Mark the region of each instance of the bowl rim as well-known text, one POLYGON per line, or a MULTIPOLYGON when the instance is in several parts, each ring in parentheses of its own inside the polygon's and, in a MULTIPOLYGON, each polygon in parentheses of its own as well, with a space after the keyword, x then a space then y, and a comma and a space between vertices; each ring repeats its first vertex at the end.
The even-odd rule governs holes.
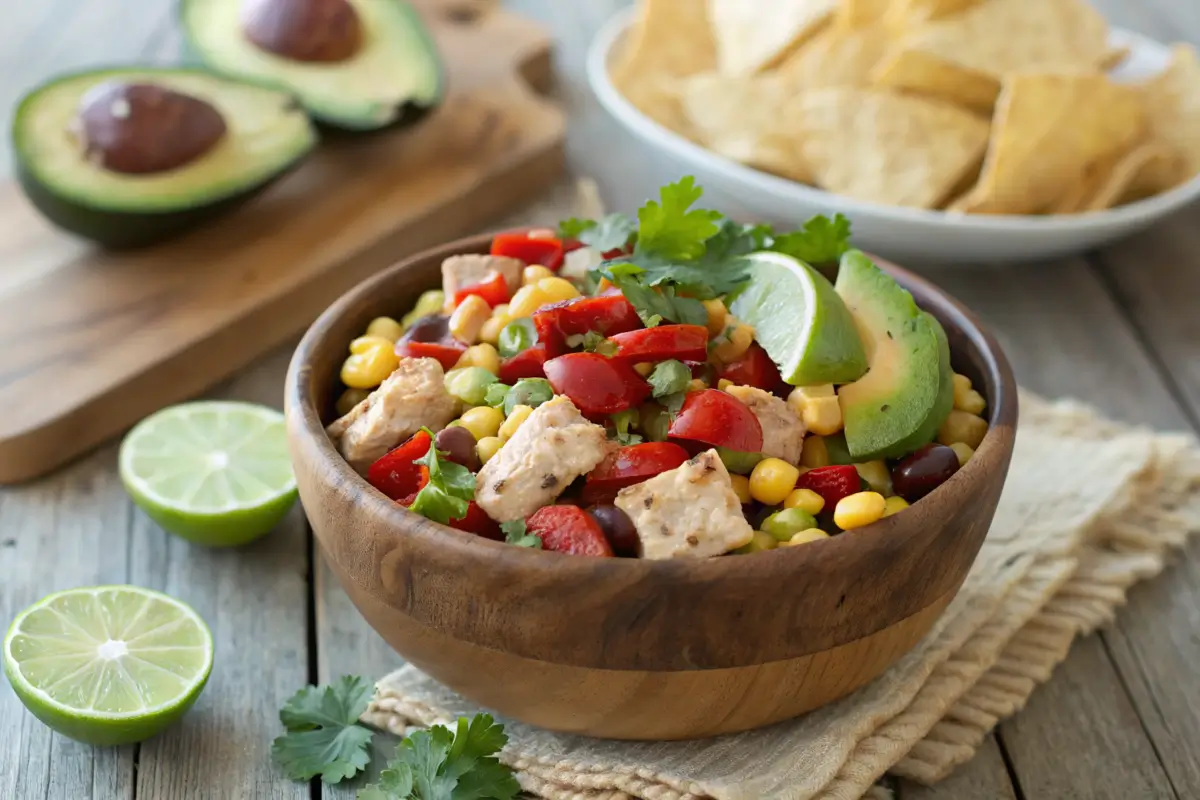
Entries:
MULTIPOLYGON (((1060 215, 978 215, 889 205, 848 197, 756 169, 719 154, 685 138, 642 113, 613 84, 608 66, 614 49, 632 23, 637 10, 631 7, 615 12, 595 35, 586 55, 586 74, 592 90, 606 111, 626 129, 658 149, 668 151, 696 167, 719 175, 722 180, 798 203, 821 207, 832 213, 867 216, 880 220, 943 229, 948 226, 982 233, 1015 234, 1050 233, 1079 235, 1099 228, 1161 218, 1200 198, 1200 174, 1165 192, 1114 208, 1060 215)), ((1125 28, 1109 26, 1112 39, 1137 48, 1163 50, 1167 45, 1125 28)))

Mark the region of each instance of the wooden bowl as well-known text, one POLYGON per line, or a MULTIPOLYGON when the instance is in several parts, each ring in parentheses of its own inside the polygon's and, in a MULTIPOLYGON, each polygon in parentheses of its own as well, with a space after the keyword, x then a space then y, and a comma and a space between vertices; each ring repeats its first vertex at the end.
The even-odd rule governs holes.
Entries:
POLYGON ((325 434, 347 345, 375 316, 406 312, 420 291, 438 286, 442 259, 456 253, 487 252, 491 237, 478 235, 413 257, 361 284, 332 305, 307 332, 291 362, 286 388, 286 410, 291 452, 302 501, 325 557, 361 613, 401 656, 472 701, 509 717, 553 730, 607 738, 653 740, 694 738, 744 730, 787 719, 842 697, 876 677, 917 643, 958 591, 990 525, 1011 458, 1017 414, 1017 384, 997 343, 962 306, 930 284, 889 264, 884 266, 946 327, 957 371, 968 374, 989 402, 991 430, 971 461, 948 482, 898 516, 811 545, 701 561, 584 558, 518 548, 450 529, 408 512, 371 487, 342 460, 325 434))

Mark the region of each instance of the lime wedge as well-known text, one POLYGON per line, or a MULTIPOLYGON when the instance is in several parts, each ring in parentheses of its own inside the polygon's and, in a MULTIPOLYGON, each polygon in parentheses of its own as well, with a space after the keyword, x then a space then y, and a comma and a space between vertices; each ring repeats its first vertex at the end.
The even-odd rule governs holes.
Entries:
POLYGON ((181 717, 193 705, 207 681, 213 663, 213 642, 208 628, 192 608, 164 594, 133 586, 108 586, 73 589, 52 594, 21 612, 12 624, 4 640, 4 671, 20 700, 38 719, 65 736, 91 744, 114 745, 141 741, 156 734, 181 717))
POLYGON ((867 371, 867 360, 852 316, 828 280, 803 262, 781 253, 761 252, 747 256, 751 263, 751 282, 731 303, 730 310, 735 316, 755 328, 755 337, 779 368, 782 377, 788 384, 801 386, 848 383, 857 380, 867 371))
POLYGON ((165 530, 190 540, 208 546, 233 546, 247 543, 271 531, 293 506, 298 493, 287 450, 284 416, 271 408, 236 402, 195 402, 169 407, 144 419, 129 432, 122 443, 119 458, 119 473, 132 499, 165 530))

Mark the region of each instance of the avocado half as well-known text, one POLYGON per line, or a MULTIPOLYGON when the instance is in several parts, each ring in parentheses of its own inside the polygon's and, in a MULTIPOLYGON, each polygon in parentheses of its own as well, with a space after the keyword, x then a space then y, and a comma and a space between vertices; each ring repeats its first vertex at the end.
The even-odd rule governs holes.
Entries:
MULTIPOLYGON (((275 90, 236 83, 202 70, 136 67, 91 71, 62 76, 31 91, 17 107, 11 132, 18 180, 34 206, 59 227, 112 248, 138 247, 166 239, 226 211, 250 198, 306 156, 318 142, 310 120, 289 95, 275 90), (215 118, 222 129, 212 140, 186 154, 186 162, 165 169, 132 152, 132 159, 143 163, 138 172, 111 168, 88 147, 81 122, 82 111, 97 92, 117 90, 108 122, 141 119, 120 96, 121 87, 161 89, 207 111, 209 121, 215 118)), ((161 150, 163 142, 187 138, 178 128, 171 128, 169 137, 153 124, 143 127, 136 141, 118 131, 107 141, 115 148, 122 147, 128 162, 131 149, 161 150)))
POLYGON ((415 9, 406 0, 181 0, 180 21, 191 50, 209 67, 230 77, 291 91, 315 120, 329 127, 351 131, 370 131, 413 120, 442 101, 444 89, 443 67, 431 35, 415 9))

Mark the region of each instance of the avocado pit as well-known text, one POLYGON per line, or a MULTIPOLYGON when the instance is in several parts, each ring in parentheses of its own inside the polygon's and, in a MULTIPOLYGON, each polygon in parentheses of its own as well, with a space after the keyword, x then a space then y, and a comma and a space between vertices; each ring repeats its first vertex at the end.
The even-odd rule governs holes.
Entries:
POLYGON ((211 150, 226 133, 226 124, 220 113, 210 104, 195 97, 150 83, 110 81, 99 84, 83 95, 79 107, 77 132, 87 159, 111 171, 128 174, 148 174, 170 171, 186 165, 211 150))
POLYGON ((243 8, 243 32, 252 43, 265 51, 296 61, 327 63, 347 60, 357 53, 363 41, 362 25, 357 12, 348 0, 247 0, 243 8))

